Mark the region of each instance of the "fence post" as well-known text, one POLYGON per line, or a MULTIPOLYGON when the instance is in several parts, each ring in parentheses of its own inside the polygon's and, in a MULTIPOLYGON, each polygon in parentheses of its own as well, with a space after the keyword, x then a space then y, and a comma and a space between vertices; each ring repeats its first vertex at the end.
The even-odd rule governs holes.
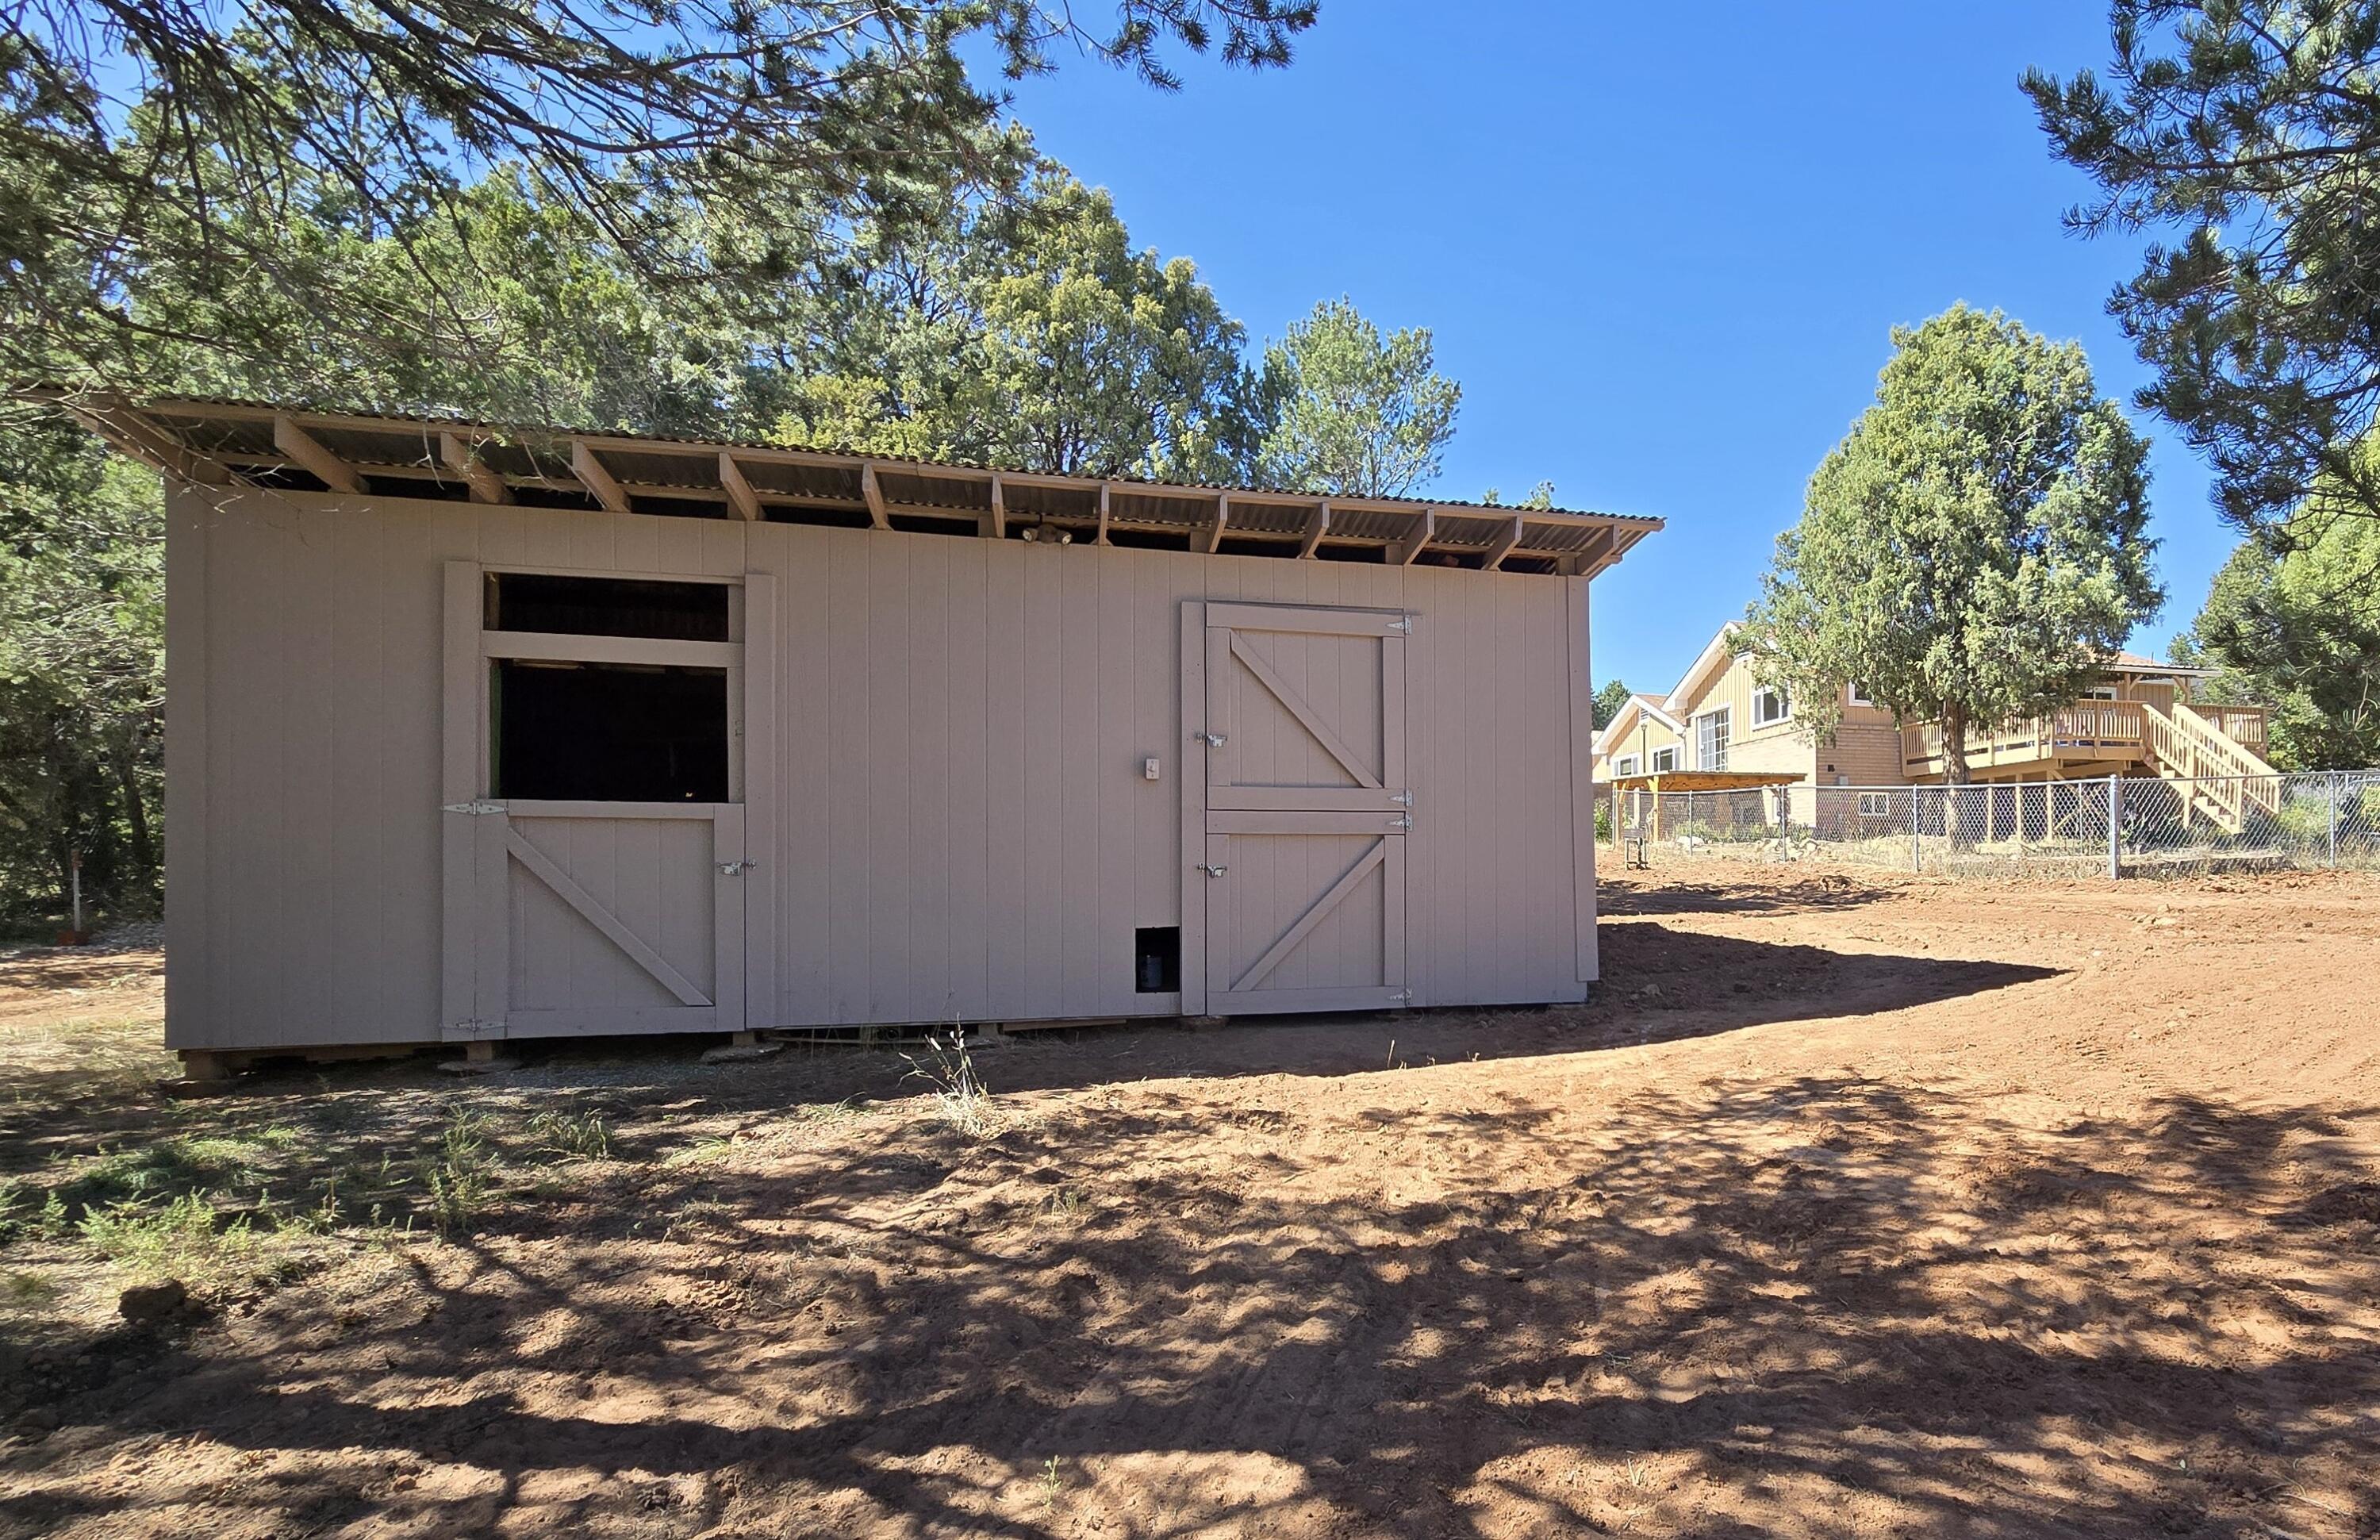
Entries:
POLYGON ((2338 866, 2338 793, 2342 771, 2333 770, 2328 781, 2327 855, 2328 866, 2335 869, 2338 866))
POLYGON ((1910 793, 1909 811, 1912 827, 1912 871, 1922 875, 1922 788, 1912 787, 1910 793))
POLYGON ((2120 824, 2123 792, 2120 773, 2111 773, 2108 779, 2108 822, 2107 832, 2108 853, 2108 875, 2111 879, 2120 879, 2120 824))

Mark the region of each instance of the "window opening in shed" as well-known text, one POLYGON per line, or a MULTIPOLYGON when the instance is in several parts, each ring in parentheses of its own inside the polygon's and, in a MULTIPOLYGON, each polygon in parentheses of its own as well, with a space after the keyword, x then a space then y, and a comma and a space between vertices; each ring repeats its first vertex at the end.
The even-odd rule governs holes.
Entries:
POLYGON ((486 624, 493 630, 723 642, 730 640, 729 585, 718 583, 572 576, 518 573, 489 574, 486 624))
POLYGON ((522 660, 498 660, 492 679, 492 793, 498 798, 723 803, 729 800, 727 688, 725 670, 634 664, 557 663, 522 660))
POLYGON ((1167 993, 1179 991, 1181 985, 1181 932, 1179 927, 1139 928, 1135 932, 1135 987, 1138 993, 1167 993))

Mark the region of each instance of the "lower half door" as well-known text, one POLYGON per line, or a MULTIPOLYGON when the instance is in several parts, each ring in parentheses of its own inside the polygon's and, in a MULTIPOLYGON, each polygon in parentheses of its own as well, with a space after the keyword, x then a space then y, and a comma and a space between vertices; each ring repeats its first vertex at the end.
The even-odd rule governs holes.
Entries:
POLYGON ((1206 964, 1208 1010, 1216 1014, 1389 1008, 1410 1000, 1406 972, 1405 821, 1377 813, 1209 812, 1206 843, 1206 964))
POLYGON ((512 800, 498 814, 480 819, 479 1016, 510 1037, 744 1028, 744 808, 727 804, 542 803, 512 800))

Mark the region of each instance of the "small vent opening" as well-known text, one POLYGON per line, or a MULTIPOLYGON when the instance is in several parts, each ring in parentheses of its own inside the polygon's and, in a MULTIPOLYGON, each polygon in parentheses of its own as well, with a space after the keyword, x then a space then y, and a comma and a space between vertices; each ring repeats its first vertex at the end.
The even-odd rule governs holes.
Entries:
POLYGON ((1135 932, 1135 991, 1144 994, 1178 992, 1181 988, 1181 931, 1179 927, 1139 928, 1135 932))

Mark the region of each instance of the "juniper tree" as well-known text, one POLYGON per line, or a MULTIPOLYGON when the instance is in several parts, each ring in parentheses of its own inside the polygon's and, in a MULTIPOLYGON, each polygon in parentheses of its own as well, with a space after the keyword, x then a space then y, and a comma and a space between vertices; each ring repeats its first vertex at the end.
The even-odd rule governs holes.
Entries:
POLYGON ((2049 342, 2007 318, 1960 305, 1913 329, 1899 328, 1874 401, 1811 479, 1800 524, 1781 535, 1742 637, 1761 683, 1786 690, 1802 730, 1822 739, 1837 723, 1850 685, 1905 721, 1941 722, 1947 781, 1966 782, 1965 734, 2069 705, 2164 596, 2152 577, 2143 441, 2114 403, 2099 395, 2079 344, 2049 342))

